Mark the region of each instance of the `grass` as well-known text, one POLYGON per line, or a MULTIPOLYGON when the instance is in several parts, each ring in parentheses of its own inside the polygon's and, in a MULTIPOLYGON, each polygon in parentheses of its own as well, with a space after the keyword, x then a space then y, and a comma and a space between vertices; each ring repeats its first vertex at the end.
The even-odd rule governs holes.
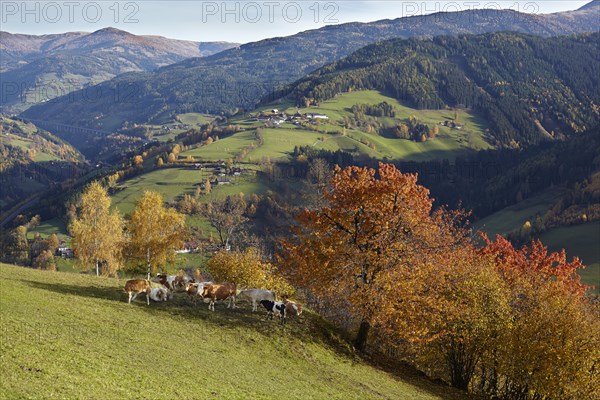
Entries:
POLYGON ((149 190, 155 191, 161 193, 167 201, 171 201, 184 194, 189 194, 193 195, 195 193, 196 185, 206 179, 201 170, 178 168, 166 168, 154 170, 148 173, 137 176, 124 182, 119 185, 119 190, 112 198, 113 206, 117 207, 123 214, 130 214, 133 210, 137 201, 142 195, 144 191, 149 190))
MULTIPOLYGON (((119 191, 112 196, 112 205, 124 214, 130 214, 133 210, 137 201, 147 189, 161 193, 166 200, 170 202, 185 194, 195 195, 197 185, 213 175, 213 173, 202 170, 179 168, 163 168, 146 173, 122 182, 119 186, 119 191)), ((204 195, 200 197, 200 201, 207 199, 222 199, 229 195, 236 195, 240 193, 249 194, 257 193, 261 194, 268 190, 268 183, 255 176, 242 176, 238 177, 228 177, 233 184, 213 186, 210 196, 204 195)))
POLYGON ((186 113, 177 115, 177 119, 183 124, 196 125, 198 126, 212 122, 215 118, 215 116, 207 114, 195 113, 186 113))
POLYGON ((512 232, 521 228, 526 221, 530 221, 536 214, 543 213, 548 210, 550 206, 564 194, 566 190, 559 188, 553 188, 526 199, 514 205, 505 208, 478 221, 474 225, 476 229, 486 232, 490 237, 494 237, 497 233, 503 235, 512 232))
POLYGON ((229 158, 233 158, 242 151, 243 148, 255 142, 255 132, 251 130, 246 130, 216 141, 209 145, 201 147, 197 149, 191 150, 181 153, 181 156, 186 157, 191 155, 200 160, 207 160, 212 161, 221 160, 225 160, 229 158))
POLYGON ((0 344, 0 392, 4 398, 88 398, 102 392, 102 398, 135 398, 324 399, 463 399, 465 394, 431 382, 414 373, 395 374, 377 369, 352 353, 341 336, 317 315, 307 312, 302 322, 291 321, 284 327, 263 319, 263 313, 252 313, 248 305, 229 311, 219 304, 215 313, 209 312, 204 304, 194 307, 179 294, 172 302, 147 305, 139 299, 129 306, 122 291, 123 280, 84 275, 46 272, 0 264, 0 315, 2 323, 2 340, 0 344))
POLYGON ((37 232, 41 237, 46 238, 52 234, 56 234, 60 236, 67 234, 67 228, 64 221, 59 218, 54 218, 47 220, 43 221, 40 225, 34 228, 28 232, 28 238, 32 239, 37 232))
MULTIPOLYGON (((22 150, 27 151, 34 148, 35 144, 33 140, 10 133, 8 134, 1 134, 0 136, 2 144, 8 144, 17 147, 21 148, 22 150)), ((57 160, 61 160, 53 154, 37 150, 35 155, 32 161, 39 162, 52 161, 57 160)), ((23 124, 20 125, 23 126, 23 124)))

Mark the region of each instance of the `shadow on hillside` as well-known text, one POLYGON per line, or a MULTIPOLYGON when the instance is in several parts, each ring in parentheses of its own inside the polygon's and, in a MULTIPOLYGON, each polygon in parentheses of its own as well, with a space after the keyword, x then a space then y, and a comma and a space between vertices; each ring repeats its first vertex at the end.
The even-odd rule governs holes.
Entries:
MULTIPOLYGON (((307 310, 299 320, 297 317, 289 318, 285 326, 279 325, 276 317, 273 321, 265 319, 266 311, 260 307, 257 312, 251 312, 251 304, 239 301, 237 309, 227 309, 223 302, 216 303, 216 312, 209 311, 207 304, 199 302, 194 306, 184 293, 177 293, 170 301, 157 303, 151 301, 147 307, 145 296, 141 295, 130 305, 137 311, 143 311, 153 315, 162 314, 172 318, 176 321, 181 318, 205 322, 217 330, 222 328, 236 330, 242 327, 252 329, 261 336, 239 335, 240 341, 255 342, 279 340, 292 346, 300 353, 306 353, 301 347, 303 343, 315 343, 330 349, 340 356, 349 359, 354 363, 365 363, 387 372, 398 379, 415 386, 426 392, 444 399, 456 400, 470 397, 465 393, 429 379, 422 373, 409 365, 380 358, 365 357, 355 352, 342 332, 336 329, 319 315, 307 310), (296 340, 286 342, 287 338, 296 340)), ((23 282, 35 288, 62 294, 120 302, 127 305, 127 296, 120 287, 109 287, 84 286, 23 280, 23 282)), ((288 355, 287 349, 282 349, 282 356, 288 355)))
MULTIPOLYGON (((127 297, 121 288, 90 286, 87 287, 75 285, 71 285, 56 283, 50 283, 26 280, 22 280, 27 284, 36 288, 63 294, 68 294, 85 297, 106 299, 107 300, 113 300, 117 301, 124 300, 126 301, 127 297)), ((142 297, 139 295, 138 299, 142 297)))

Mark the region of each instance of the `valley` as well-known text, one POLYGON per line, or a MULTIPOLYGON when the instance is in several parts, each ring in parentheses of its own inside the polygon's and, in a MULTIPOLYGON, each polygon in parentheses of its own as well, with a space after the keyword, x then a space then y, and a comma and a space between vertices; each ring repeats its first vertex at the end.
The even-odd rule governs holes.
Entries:
MULTIPOLYGON (((251 27, 265 39, 244 44, 246 20, 233 24, 239 10, 212 9, 210 22, 191 2, 147 3, 136 26, 71 25, 59 33, 43 33, 24 22, 15 33, 0 31, 0 329, 0 398, 85 398, 100 391, 108 398, 472 399, 569 400, 600 398, 600 57, 600 0, 573 10, 562 4, 539 3, 540 10, 476 9, 406 15, 344 23, 314 21, 314 28, 278 38, 272 33, 290 23, 289 14, 251 27), (258 303, 259 312, 251 311, 249 299, 258 303)), ((377 7, 345 1, 335 12, 373 16, 377 7)))

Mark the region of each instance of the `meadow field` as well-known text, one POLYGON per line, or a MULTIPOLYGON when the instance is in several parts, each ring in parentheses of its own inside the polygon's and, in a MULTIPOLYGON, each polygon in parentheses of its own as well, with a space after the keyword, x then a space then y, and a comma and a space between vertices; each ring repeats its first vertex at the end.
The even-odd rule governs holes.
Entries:
MULTIPOLYGON (((264 124, 253 121, 249 115, 231 118, 230 124, 239 125, 245 130, 202 147, 182 153, 182 157, 191 155, 202 160, 220 160, 237 156, 246 147, 253 145, 254 149, 249 152, 245 161, 258 162, 266 157, 277 160, 288 158, 295 146, 307 146, 334 151, 341 150, 383 159, 410 160, 431 160, 443 157, 451 159, 468 151, 487 149, 492 147, 485 139, 485 123, 480 117, 467 110, 460 110, 459 117, 464 129, 458 130, 439 125, 440 122, 454 119, 452 110, 421 110, 408 107, 394 99, 372 90, 366 90, 340 94, 333 99, 322 102, 318 107, 298 108, 287 101, 272 104, 259 108, 257 112, 263 111, 268 112, 275 108, 292 116, 296 112, 325 114, 329 120, 323 120, 311 130, 299 127, 289 122, 284 123, 279 127, 262 129, 263 144, 259 144, 254 130, 264 124), (352 117, 352 106, 358 104, 376 104, 386 102, 392 105, 397 113, 395 118, 386 117, 380 118, 383 125, 393 126, 413 115, 421 122, 430 126, 437 125, 440 131, 436 139, 420 143, 412 141, 371 134, 352 128, 342 134, 344 117, 352 117)), ((188 117, 187 121, 193 121, 200 116, 188 117)))
POLYGON ((264 319, 264 312, 252 313, 249 304, 240 303, 240 308, 229 310, 222 304, 218 304, 215 312, 209 312, 205 304, 193 305, 178 293, 172 301, 147 305, 140 297, 129 305, 122 290, 125 280, 84 275, 42 271, 0 263, 0 316, 2 323, 2 339, 0 343, 0 392, 2 398, 88 398, 92 397, 145 399, 150 398, 225 399, 465 399, 466 394, 428 380, 407 367, 381 369, 355 355, 342 335, 316 314, 307 310, 300 321, 291 320, 284 326, 264 319))

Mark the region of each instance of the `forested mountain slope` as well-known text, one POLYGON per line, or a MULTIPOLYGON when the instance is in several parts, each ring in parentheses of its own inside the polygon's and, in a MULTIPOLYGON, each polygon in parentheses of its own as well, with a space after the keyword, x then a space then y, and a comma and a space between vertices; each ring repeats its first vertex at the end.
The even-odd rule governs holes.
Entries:
POLYGON ((370 89, 380 90, 417 108, 438 109, 449 107, 471 108, 482 113, 490 126, 490 132, 499 144, 515 147, 524 144, 536 143, 549 138, 562 138, 596 127, 600 121, 600 53, 598 49, 600 37, 599 33, 565 37, 545 38, 515 33, 503 32, 480 35, 467 35, 458 37, 442 36, 431 39, 395 39, 368 46, 341 60, 324 67, 296 83, 281 93, 291 95, 299 105, 314 104, 351 90, 370 89))
POLYGON ((129 73, 98 85, 94 93, 100 93, 93 102, 85 101, 87 92, 81 91, 32 108, 25 113, 28 118, 112 130, 119 128, 126 121, 141 123, 168 119, 179 113, 189 112, 234 113, 240 108, 252 109, 260 98, 326 64, 346 56, 362 47, 381 40, 400 37, 450 35, 511 30, 543 36, 562 35, 580 32, 598 31, 600 25, 597 16, 600 7, 595 5, 585 10, 545 15, 526 14, 508 10, 475 10, 408 17, 365 23, 352 23, 326 27, 286 37, 274 38, 248 44, 205 58, 194 58, 148 73, 129 73))

